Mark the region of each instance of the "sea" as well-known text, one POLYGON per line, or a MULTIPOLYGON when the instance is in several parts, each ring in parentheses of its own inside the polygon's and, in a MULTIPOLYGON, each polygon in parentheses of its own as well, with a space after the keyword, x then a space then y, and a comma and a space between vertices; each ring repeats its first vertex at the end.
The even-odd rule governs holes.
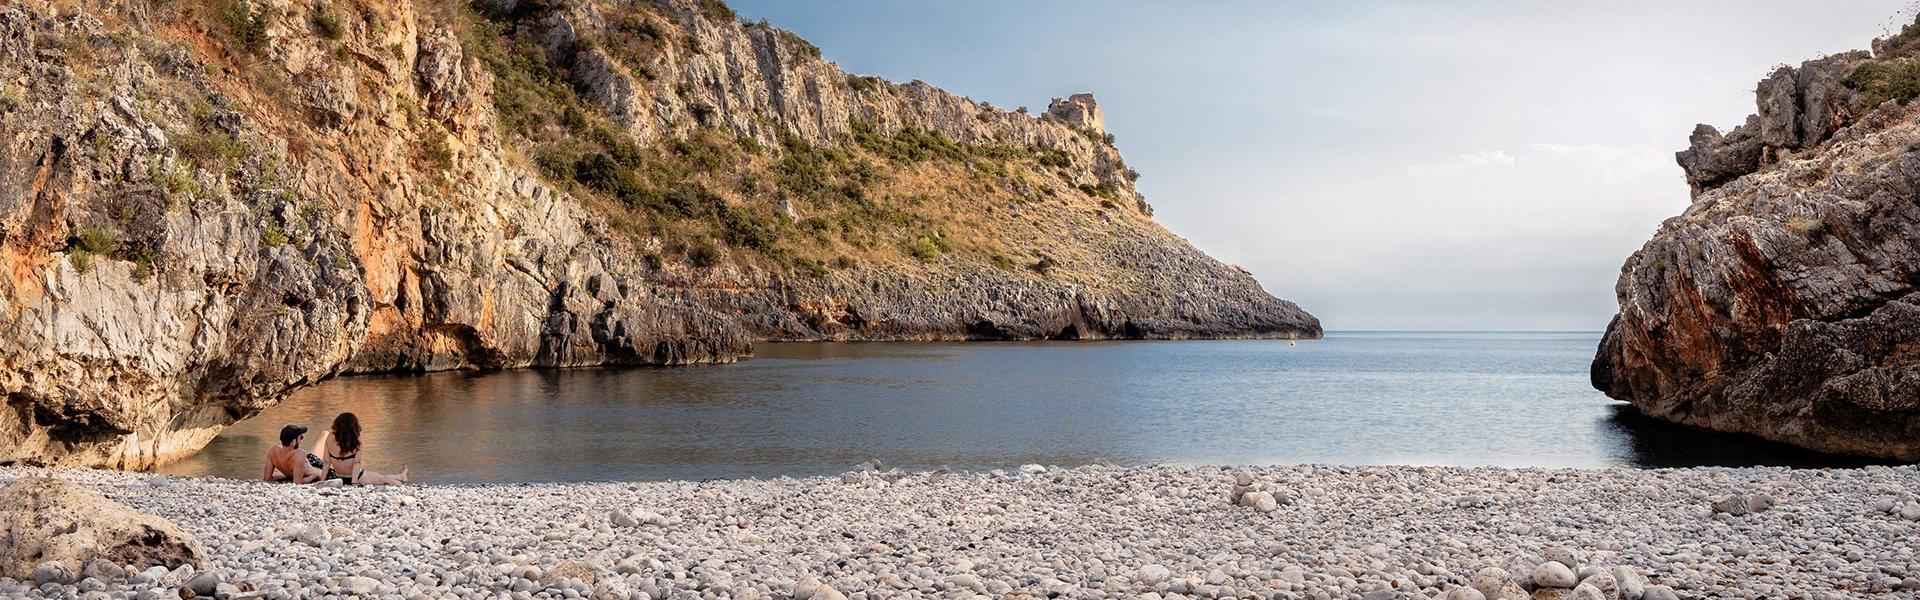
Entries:
POLYGON ((1773 465, 1799 467, 1859 466, 1855 459, 1815 454, 1745 436, 1712 433, 1653 420, 1591 388, 1587 378, 1598 332, 1330 332, 1323 340, 1281 340, 895 343, 762 343, 741 363, 708 366, 556 369, 340 377, 300 391, 279 405, 233 425, 196 456, 156 469, 168 474, 255 478, 282 425, 298 422, 320 432, 338 412, 354 412, 363 423, 366 465, 384 473, 408 468, 416 481, 438 483, 690 480, 832 475, 877 460, 889 467, 983 471, 1035 464, 1070 467, 1089 464, 1270 465, 1308 464, 1624 468, 1773 465))

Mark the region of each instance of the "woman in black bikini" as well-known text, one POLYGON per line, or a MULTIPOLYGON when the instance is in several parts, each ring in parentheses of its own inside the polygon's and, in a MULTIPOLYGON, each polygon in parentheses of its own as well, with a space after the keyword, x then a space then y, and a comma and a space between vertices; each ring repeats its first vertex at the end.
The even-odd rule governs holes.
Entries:
POLYGON ((409 479, 406 469, 396 477, 367 470, 363 465, 361 454, 364 448, 361 444, 361 428, 356 415, 346 411, 335 418, 329 432, 331 439, 322 439, 325 453, 326 475, 327 479, 337 479, 352 485, 388 485, 408 483, 409 479))

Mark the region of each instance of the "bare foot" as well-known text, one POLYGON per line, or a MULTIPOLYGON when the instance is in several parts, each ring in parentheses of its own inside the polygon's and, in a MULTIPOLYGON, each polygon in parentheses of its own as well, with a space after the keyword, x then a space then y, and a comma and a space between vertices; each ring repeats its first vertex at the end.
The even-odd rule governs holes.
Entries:
POLYGON ((410 483, 410 475, 409 477, 410 466, 406 466, 401 473, 398 478, 402 483, 410 483))

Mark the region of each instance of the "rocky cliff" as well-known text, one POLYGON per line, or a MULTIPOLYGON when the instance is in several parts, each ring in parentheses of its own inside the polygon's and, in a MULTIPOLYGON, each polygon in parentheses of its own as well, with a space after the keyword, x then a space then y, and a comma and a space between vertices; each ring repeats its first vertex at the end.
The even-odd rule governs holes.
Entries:
POLYGON ((1778 69, 1757 86, 1758 113, 1727 134, 1702 124, 1678 159, 1695 191, 1691 207, 1659 228, 1653 239, 1625 263, 1617 288, 1621 310, 1609 326, 1592 368, 1593 385, 1655 417, 1712 429, 1748 433, 1817 450, 1920 461, 1920 295, 1920 135, 1920 112, 1912 103, 1920 91, 1920 27, 1909 26, 1901 35, 1875 42, 1873 52, 1849 52, 1778 69))
POLYGON ((734 361, 755 340, 1318 337, 1319 322, 1291 303, 1269 296, 1247 272, 1211 259, 1155 223, 1090 94, 1054 101, 1044 113, 1001 110, 920 84, 844 74, 799 36, 763 23, 744 23, 719 1, 163 0, 28 0, 0 5, 0 263, 0 391, 0 461, 139 468, 195 451, 226 425, 275 403, 290 391, 342 373, 734 361))

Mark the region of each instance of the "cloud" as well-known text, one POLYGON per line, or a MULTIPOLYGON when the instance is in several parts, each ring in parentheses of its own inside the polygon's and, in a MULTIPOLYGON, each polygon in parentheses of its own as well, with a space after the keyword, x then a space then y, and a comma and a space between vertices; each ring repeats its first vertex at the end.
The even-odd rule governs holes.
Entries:
POLYGON ((1578 162, 1600 173, 1603 179, 1609 182, 1616 182, 1652 174, 1667 178, 1676 168, 1672 153, 1656 150, 1644 144, 1636 144, 1625 146, 1591 143, 1587 144, 1531 143, 1528 147, 1532 152, 1578 162))
POLYGON ((1415 177, 1474 171, 1491 168, 1521 167, 1536 171, 1544 169, 1567 174, 1585 173, 1596 175, 1606 183, 1616 183, 1649 175, 1670 179, 1671 171, 1676 170, 1671 153, 1655 150, 1645 144, 1621 145, 1597 143, 1574 144, 1538 142, 1526 145, 1524 149, 1511 153, 1504 150, 1484 150, 1456 156, 1448 162, 1408 166, 1407 174, 1415 177))
POLYGON ((1412 176, 1419 176, 1492 167, 1510 167, 1516 165, 1516 159, 1502 150, 1483 150, 1469 154, 1458 155, 1450 162, 1431 165, 1415 165, 1407 167, 1407 173, 1412 176))

